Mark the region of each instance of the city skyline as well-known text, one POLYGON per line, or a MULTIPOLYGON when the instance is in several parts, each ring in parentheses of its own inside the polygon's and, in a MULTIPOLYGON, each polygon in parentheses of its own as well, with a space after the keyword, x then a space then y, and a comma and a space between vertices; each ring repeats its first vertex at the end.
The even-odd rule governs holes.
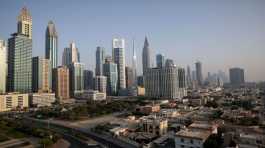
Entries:
MULTIPOLYGON (((216 72, 220 69, 228 73, 229 68, 238 67, 245 69, 246 77, 246 81, 254 81, 265 80, 265 71, 262 67, 264 51, 264 43, 265 34, 264 27, 265 21, 260 19, 265 17, 265 12, 260 5, 265 4, 265 2, 256 0, 255 3, 244 1, 239 3, 226 1, 220 2, 197 3, 179 2, 170 2, 161 4, 157 2, 150 3, 137 1, 130 6, 130 2, 125 3, 117 1, 109 2, 87 2, 75 3, 72 1, 68 2, 64 7, 49 12, 43 11, 49 7, 55 8, 59 5, 59 1, 51 3, 51 1, 45 2, 36 2, 28 0, 19 2, 15 4, 7 1, 3 1, 0 7, 4 13, 0 13, 0 19, 5 21, 1 22, 0 33, 0 38, 6 41, 16 29, 16 18, 23 6, 27 7, 32 15, 33 23, 33 33, 32 37, 33 41, 33 56, 45 56, 45 30, 50 19, 54 22, 59 37, 58 60, 61 66, 61 58, 63 49, 69 45, 69 42, 74 41, 79 49, 81 62, 85 64, 85 69, 95 70, 95 57, 90 55, 94 55, 96 46, 101 46, 105 48, 107 55, 111 55, 111 40, 116 37, 124 38, 126 43, 125 52, 126 65, 131 66, 132 48, 132 40, 135 39, 135 48, 137 53, 137 57, 141 57, 142 50, 145 36, 147 36, 153 56, 159 53, 164 54, 166 58, 174 59, 176 66, 186 67, 189 64, 194 71, 194 64, 197 59, 203 63, 203 75, 206 76, 207 71, 216 72), (109 15, 104 11, 91 14, 93 9, 88 9, 92 6, 102 6, 102 8, 108 7, 113 11, 109 15), (69 7, 80 8, 77 12, 69 14, 69 17, 61 17, 69 7), (116 13, 115 8, 119 6, 128 11, 123 14, 116 13), (179 14, 174 12, 187 12, 183 8, 196 8, 188 14, 179 14), (207 15, 203 8, 213 9, 215 13, 207 15), (177 5, 185 7, 178 10, 171 10, 176 7, 181 7, 177 5), (148 6, 149 12, 145 12, 144 6, 148 6), (122 20, 125 19, 124 23, 116 23, 120 19, 122 20), (137 8, 140 12, 135 12, 132 8, 137 8), (168 29, 158 27, 162 24, 168 29), (111 21, 103 25, 100 22, 111 21), (129 22, 134 22, 132 27, 129 22), (82 3, 87 7, 81 7, 82 3), (139 13, 145 14, 140 17, 139 13), (148 19, 142 23, 140 22, 145 19, 148 19), (154 11, 158 8, 158 13, 154 11), (124 18, 127 14, 129 18, 124 18), (45 12, 41 14, 38 11, 45 12), (139 19, 139 22, 134 21, 139 19), (171 8, 169 10, 164 8, 171 8), (88 12, 83 14, 81 12, 88 12), (229 6, 230 4, 234 7, 229 6)), ((137 65, 138 74, 142 72, 142 63, 141 58, 138 58, 137 65)))

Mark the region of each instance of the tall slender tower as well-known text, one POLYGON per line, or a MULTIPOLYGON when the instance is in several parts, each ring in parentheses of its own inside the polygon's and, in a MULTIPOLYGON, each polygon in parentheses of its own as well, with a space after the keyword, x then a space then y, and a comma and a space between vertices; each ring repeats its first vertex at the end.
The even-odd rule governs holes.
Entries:
POLYGON ((187 85, 189 88, 192 88, 192 80, 190 67, 191 66, 187 66, 187 73, 186 77, 187 85))
POLYGON ((133 52, 132 63, 133 77, 133 81, 134 79, 133 85, 135 85, 136 87, 137 83, 137 59, 136 52, 134 46, 134 39, 133 41, 133 52))
POLYGON ((0 71, 0 94, 5 93, 6 91, 6 84, 7 68, 7 51, 6 44, 4 40, 0 40, 0 68, 1 66, 0 71))
POLYGON ((19 16, 18 17, 18 22, 17 24, 18 28, 17 33, 12 34, 12 37, 8 39, 8 91, 11 92, 19 92, 26 93, 31 92, 32 69, 32 19, 30 14, 26 7, 24 7, 21 11, 19 16))
POLYGON ((118 76, 118 90, 121 90, 126 88, 125 70, 125 53, 124 49, 125 47, 125 43, 124 39, 122 39, 114 38, 112 43, 113 51, 113 61, 117 64, 118 76))
POLYGON ((105 51, 103 47, 97 47, 96 54, 96 75, 101 75, 99 76, 103 75, 103 65, 105 61, 105 51))
POLYGON ((142 57, 143 71, 143 75, 145 75, 146 70, 149 68, 151 68, 151 63, 152 65, 151 60, 151 50, 149 46, 149 44, 146 36, 145 38, 144 45, 142 53, 142 57))
POLYGON ((46 29, 45 42, 45 58, 50 60, 51 64, 52 69, 53 68, 56 68, 58 64, 58 37, 55 27, 54 23, 51 21, 50 20, 46 29))
POLYGON ((199 86, 203 86, 203 80, 202 69, 202 65, 200 61, 198 61, 195 63, 196 71, 196 76, 197 82, 199 86))

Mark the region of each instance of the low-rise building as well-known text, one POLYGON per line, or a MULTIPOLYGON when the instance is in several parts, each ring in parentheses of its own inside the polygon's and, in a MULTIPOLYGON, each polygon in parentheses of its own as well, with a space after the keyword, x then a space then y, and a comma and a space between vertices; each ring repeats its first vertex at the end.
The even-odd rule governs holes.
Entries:
POLYGON ((153 113, 158 113, 160 110, 160 105, 147 105, 145 106, 141 106, 136 108, 136 111, 144 114, 148 114, 146 115, 153 113))
POLYGON ((45 106, 52 106, 52 105, 56 100, 55 94, 53 93, 35 93, 31 95, 30 96, 30 100, 31 104, 38 107, 45 106))
POLYGON ((176 133, 175 138, 175 148, 192 148, 190 147, 197 148, 203 148, 203 145, 204 143, 208 138, 211 134, 211 132, 206 130, 207 131, 198 130, 194 130, 186 129, 184 130, 180 130, 180 131, 176 133))
POLYGON ((17 109, 21 109, 26 108, 29 106, 29 96, 28 94, 24 94, 10 93, 11 94, 0 95, 0 112, 13 110, 17 109))
POLYGON ((144 132, 151 133, 157 136, 159 136, 163 135, 167 133, 168 125, 168 120, 165 118, 158 117, 156 116, 151 115, 149 116, 144 116, 141 118, 140 119, 140 126, 142 127, 143 131, 144 132))
POLYGON ((97 91, 98 90, 87 90, 89 91, 85 91, 82 95, 83 98, 87 98, 88 100, 95 101, 99 101, 106 100, 106 93, 97 91))

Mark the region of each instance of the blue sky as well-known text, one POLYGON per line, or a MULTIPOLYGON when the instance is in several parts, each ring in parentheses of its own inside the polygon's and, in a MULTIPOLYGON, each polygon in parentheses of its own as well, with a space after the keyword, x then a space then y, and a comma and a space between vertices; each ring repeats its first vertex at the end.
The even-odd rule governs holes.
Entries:
POLYGON ((179 66, 185 67, 190 64, 194 68, 194 62, 199 59, 203 64, 204 76, 208 71, 214 72, 220 69, 227 72, 230 67, 241 67, 245 69, 245 73, 247 81, 254 81, 265 80, 265 70, 264 66, 265 60, 265 0, 259 0, 184 0, 86 0, 1 0, 0 5, 0 38, 7 40, 10 36, 10 34, 16 31, 16 19, 22 7, 27 6, 33 16, 33 56, 44 56, 44 52, 45 30, 49 20, 53 20, 59 35, 59 63, 61 63, 61 57, 63 49, 68 46, 71 41, 75 42, 81 54, 81 62, 85 63, 87 69, 94 69, 95 61, 95 54, 96 46, 104 46, 108 54, 111 54, 111 41, 113 37, 123 37, 126 41, 126 61, 127 65, 131 65, 132 45, 132 39, 135 38, 135 46, 137 53, 139 74, 141 71, 141 54, 145 36, 147 36, 154 55, 158 53, 162 53, 168 58, 174 59, 175 63, 179 66))

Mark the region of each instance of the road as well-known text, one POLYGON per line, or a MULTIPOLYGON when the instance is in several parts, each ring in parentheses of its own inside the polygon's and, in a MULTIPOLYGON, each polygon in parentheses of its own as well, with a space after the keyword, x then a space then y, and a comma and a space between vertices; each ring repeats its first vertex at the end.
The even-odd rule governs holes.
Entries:
MULTIPOLYGON (((31 121, 31 124, 38 124, 38 126, 46 127, 50 127, 52 129, 57 131, 64 132, 70 131, 70 133, 72 132, 81 133, 94 140, 110 148, 137 148, 140 146, 136 146, 117 139, 107 135, 101 135, 93 132, 86 128, 82 127, 75 126, 72 124, 66 124, 68 123, 61 124, 62 122, 55 121, 51 120, 41 120, 28 117, 23 118, 28 121, 31 121)), ((100 118, 99 118, 94 121, 91 122, 96 123, 95 121, 101 121, 100 118)), ((104 118, 103 116, 102 118, 104 118)))

